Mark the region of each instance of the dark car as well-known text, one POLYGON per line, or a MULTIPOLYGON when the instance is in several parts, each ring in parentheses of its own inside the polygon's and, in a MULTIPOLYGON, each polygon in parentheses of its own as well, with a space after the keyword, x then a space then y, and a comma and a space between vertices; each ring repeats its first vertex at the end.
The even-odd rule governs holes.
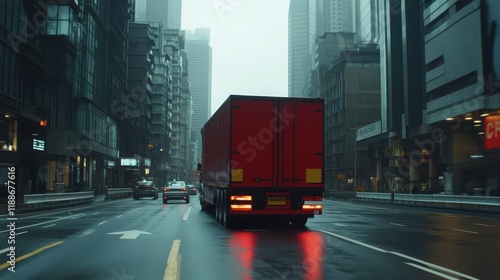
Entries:
POLYGON ((170 200, 185 200, 186 203, 189 203, 190 200, 188 190, 186 185, 184 181, 172 181, 167 183, 163 189, 163 203, 165 204, 170 200))
POLYGON ((195 195, 197 194, 197 190, 196 186, 192 185, 193 184, 189 184, 187 185, 188 191, 188 193, 191 195, 195 195))
POLYGON ((133 189, 133 198, 137 200, 143 197, 151 197, 154 199, 158 199, 158 190, 156 184, 152 181, 138 181, 133 189))

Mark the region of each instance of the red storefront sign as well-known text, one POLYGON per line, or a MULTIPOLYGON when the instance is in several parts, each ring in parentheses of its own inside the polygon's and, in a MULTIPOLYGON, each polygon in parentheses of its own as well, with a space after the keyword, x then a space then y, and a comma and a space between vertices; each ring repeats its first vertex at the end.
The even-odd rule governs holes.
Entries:
POLYGON ((487 116, 484 120, 484 148, 487 149, 491 149, 500 148, 500 115, 494 115, 490 116, 487 116))

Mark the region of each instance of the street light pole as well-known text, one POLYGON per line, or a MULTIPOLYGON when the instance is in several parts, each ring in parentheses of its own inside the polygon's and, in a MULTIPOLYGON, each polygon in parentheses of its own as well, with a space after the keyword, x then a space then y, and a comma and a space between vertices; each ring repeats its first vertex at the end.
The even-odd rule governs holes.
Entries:
POLYGON ((355 131, 354 146, 354 181, 353 186, 354 184, 354 189, 356 189, 357 183, 357 132, 358 128, 349 128, 353 131, 355 131))

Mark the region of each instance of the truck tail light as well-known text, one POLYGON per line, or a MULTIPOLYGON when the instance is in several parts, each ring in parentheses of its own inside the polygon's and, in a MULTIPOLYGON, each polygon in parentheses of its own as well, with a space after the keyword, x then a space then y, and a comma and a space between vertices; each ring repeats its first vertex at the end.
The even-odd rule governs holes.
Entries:
POLYGON ((232 201, 252 201, 252 196, 242 195, 233 195, 235 196, 231 196, 230 199, 232 201))
POLYGON ((305 210, 321 210, 323 207, 323 205, 319 204, 304 204, 302 208, 305 210))
POLYGON ((252 205, 250 204, 234 204, 230 205, 230 207, 232 210, 250 210, 252 209, 252 205))

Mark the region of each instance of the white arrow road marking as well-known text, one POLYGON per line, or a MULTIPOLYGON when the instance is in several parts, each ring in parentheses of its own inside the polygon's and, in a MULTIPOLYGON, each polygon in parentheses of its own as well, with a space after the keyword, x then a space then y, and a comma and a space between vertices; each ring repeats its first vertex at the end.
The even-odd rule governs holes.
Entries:
POLYGON ((136 230, 129 230, 131 231, 127 231, 117 232, 107 233, 109 236, 110 234, 117 235, 123 235, 119 238, 122 239, 137 239, 137 237, 141 234, 149 234, 149 235, 153 234, 148 232, 136 230))

